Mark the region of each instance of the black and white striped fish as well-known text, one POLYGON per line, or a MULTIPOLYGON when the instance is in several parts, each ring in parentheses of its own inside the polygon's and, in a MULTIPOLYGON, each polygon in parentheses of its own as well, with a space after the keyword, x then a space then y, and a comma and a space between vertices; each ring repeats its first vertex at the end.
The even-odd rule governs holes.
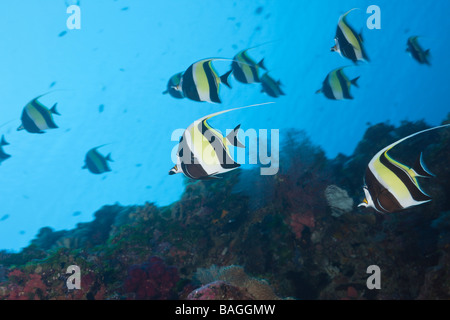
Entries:
POLYGON ((431 65, 430 60, 429 62, 430 56, 430 49, 428 49, 424 51, 420 45, 418 41, 419 36, 410 36, 407 42, 407 47, 406 51, 410 53, 413 58, 421 64, 424 64, 431 65))
POLYGON ((316 91, 316 93, 323 93, 328 99, 337 100, 349 99, 353 99, 350 93, 351 84, 358 87, 357 81, 361 77, 358 77, 350 81, 343 71, 345 67, 341 67, 330 72, 325 79, 322 84, 322 88, 316 91))
POLYGON ((9 145, 8 141, 7 143, 3 135, 2 136, 0 143, 0 164, 4 161, 11 157, 12 156, 4 152, 3 147, 4 146, 9 145))
POLYGON ((83 169, 87 169, 92 173, 96 174, 100 174, 111 171, 111 170, 108 164, 108 161, 113 161, 111 158, 111 154, 108 154, 106 157, 101 154, 96 150, 101 147, 105 145, 101 145, 101 146, 96 147, 89 150, 86 155, 85 160, 85 165, 81 168, 83 169))
POLYGON ((247 52, 250 48, 239 52, 233 59, 232 66, 231 64, 233 74, 236 80, 240 81, 239 82, 247 84, 260 82, 259 71, 260 68, 266 70, 267 70, 264 65, 264 59, 257 63, 252 59, 249 56, 247 52))
POLYGON ((217 60, 227 60, 225 59, 212 58, 199 61, 191 65, 184 73, 178 86, 174 87, 177 91, 182 91, 183 95, 189 99, 196 101, 221 103, 221 100, 219 96, 220 86, 220 82, 231 88, 228 82, 228 78, 232 71, 232 69, 220 77, 212 65, 212 61, 217 60))
POLYGON ((183 72, 179 72, 171 77, 168 82, 166 91, 163 92, 163 94, 169 94, 173 97, 179 99, 185 98, 184 97, 182 90, 178 90, 176 89, 180 83, 182 78, 183 72))
POLYGON ((358 206, 363 207, 371 207, 381 213, 391 213, 399 211, 431 201, 431 197, 424 192, 419 185, 417 177, 431 177, 435 176, 427 170, 423 162, 421 153, 415 164, 411 168, 393 159, 388 155, 388 151, 402 142, 420 134, 433 130, 450 126, 450 123, 418 132, 397 141, 386 147, 377 153, 372 159, 367 167, 364 179, 365 183, 364 189, 365 197, 364 201, 358 206))
POLYGON ((348 23, 346 20, 347 14, 356 9, 351 9, 346 13, 339 18, 335 39, 335 46, 331 48, 331 50, 340 53, 344 57, 349 59, 356 63, 359 61, 370 61, 366 53, 364 48, 362 34, 357 34, 354 30, 348 23))
POLYGON ((267 72, 261 77, 261 81, 262 87, 261 92, 266 92, 269 96, 277 98, 278 97, 286 94, 282 91, 281 86, 282 84, 280 80, 276 81, 271 77, 267 74, 269 73, 267 72))
POLYGON ((43 96, 42 94, 31 101, 24 107, 21 118, 23 124, 16 129, 19 131, 24 129, 28 132, 33 133, 44 133, 44 130, 58 128, 53 119, 53 114, 60 115, 56 109, 57 103, 55 103, 51 109, 49 109, 38 101, 39 98, 43 96))
POLYGON ((179 142, 177 154, 177 164, 169 171, 169 175, 182 173, 189 178, 199 180, 217 179, 216 175, 228 172, 241 166, 237 163, 231 158, 228 146, 230 145, 242 148, 246 147, 238 140, 237 136, 240 126, 240 124, 225 137, 221 133, 210 126, 208 120, 218 115, 235 110, 252 107, 256 105, 226 110, 205 116, 191 124, 184 132, 179 142))

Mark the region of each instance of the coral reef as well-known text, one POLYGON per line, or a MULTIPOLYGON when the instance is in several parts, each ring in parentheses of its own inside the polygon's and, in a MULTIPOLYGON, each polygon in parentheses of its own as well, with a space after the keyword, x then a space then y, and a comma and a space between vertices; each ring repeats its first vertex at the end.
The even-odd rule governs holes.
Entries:
POLYGON ((253 300, 253 297, 249 295, 246 291, 238 287, 232 285, 224 281, 219 280, 207 284, 193 291, 188 295, 187 300, 253 300))
POLYGON ((18 253, 0 251, 0 300, 38 300, 83 299, 87 300, 166 299, 278 299, 288 297, 295 299, 450 299, 450 166, 450 131, 444 130, 430 133, 426 138, 412 139, 391 153, 394 158, 407 163, 418 156, 418 150, 422 150, 425 162, 435 178, 421 181, 421 186, 434 199, 430 203, 386 216, 355 206, 364 196, 361 186, 365 168, 370 160, 380 149, 402 137, 428 127, 423 121, 413 123, 404 121, 399 127, 383 123, 370 126, 352 155, 327 159, 322 150, 311 143, 304 133, 295 130, 286 134, 280 156, 280 170, 275 176, 260 176, 256 170, 236 170, 215 181, 186 181, 185 191, 180 200, 169 206, 159 207, 152 203, 134 206, 108 205, 96 212, 93 221, 79 224, 72 230, 57 231, 44 226, 31 244, 18 253), (372 265, 381 266, 381 290, 372 290, 366 287, 367 268, 372 265), (81 273, 81 289, 67 289, 66 282, 69 276, 66 269, 72 265, 80 266, 81 273))
POLYGON ((174 290, 179 279, 178 273, 175 267, 168 267, 161 258, 152 256, 147 262, 140 265, 134 265, 129 268, 127 277, 124 283, 124 289, 126 293, 133 296, 133 298, 140 300, 162 300, 173 299, 177 296, 174 290))
POLYGON ((339 217, 343 214, 351 212, 353 208, 354 203, 353 199, 349 197, 348 192, 334 185, 329 185, 325 190, 325 196, 326 200, 332 211, 331 215, 335 217, 339 217))
POLYGON ((207 269, 199 268, 195 274, 195 278, 203 284, 207 285, 201 288, 201 292, 210 289, 209 283, 216 284, 219 280, 235 288, 239 288, 243 293, 244 296, 251 297, 251 300, 276 300, 280 299, 275 293, 273 289, 267 281, 248 276, 245 272, 243 267, 234 265, 223 267, 218 267, 214 265, 207 269))

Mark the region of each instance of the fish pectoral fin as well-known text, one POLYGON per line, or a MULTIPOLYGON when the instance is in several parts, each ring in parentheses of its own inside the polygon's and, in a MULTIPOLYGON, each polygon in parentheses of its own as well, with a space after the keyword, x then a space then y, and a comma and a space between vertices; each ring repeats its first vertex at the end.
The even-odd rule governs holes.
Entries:
POLYGON ((17 131, 20 131, 25 129, 23 125, 20 125, 17 129, 17 131))
POLYGON ((233 131, 228 134, 226 138, 231 145, 241 148, 245 148, 245 146, 238 138, 238 134, 240 127, 240 125, 238 125, 233 131))

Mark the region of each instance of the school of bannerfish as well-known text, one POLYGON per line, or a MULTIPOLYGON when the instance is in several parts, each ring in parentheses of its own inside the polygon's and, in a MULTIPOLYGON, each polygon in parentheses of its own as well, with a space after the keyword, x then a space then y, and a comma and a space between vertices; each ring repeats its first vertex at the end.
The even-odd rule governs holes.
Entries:
MULTIPOLYGON (((260 84, 262 92, 273 98, 284 96, 281 81, 271 77, 263 59, 256 63, 250 56, 248 52, 257 47, 243 49, 230 59, 222 58, 206 58, 193 63, 184 71, 177 73, 170 77, 164 94, 168 94, 176 99, 189 99, 195 101, 221 104, 220 91, 221 83, 231 89, 229 79, 232 74, 235 80, 244 85, 260 84), (214 69, 213 62, 231 62, 231 69, 221 76, 214 69)), ((378 152, 369 163, 364 174, 364 185, 363 189, 365 197, 359 207, 370 207, 381 213, 390 213, 399 211, 431 201, 431 197, 424 192, 419 185, 418 178, 429 178, 435 176, 426 169, 421 152, 414 165, 410 167, 392 159, 387 152, 407 139, 438 129, 449 128, 449 124, 417 132, 393 143, 378 152)), ((207 122, 211 118, 231 111, 274 103, 268 102, 260 104, 225 110, 208 115, 196 120, 186 128, 178 144, 177 163, 169 172, 170 175, 182 173, 190 179, 199 180, 218 179, 218 176, 241 166, 231 158, 229 146, 245 148, 244 144, 238 140, 240 124, 225 138, 207 122)), ((362 34, 357 34, 347 20, 347 16, 354 8, 339 17, 335 38, 335 45, 330 49, 357 65, 362 62, 370 62, 364 44, 362 34)), ((48 130, 59 128, 52 116, 61 114, 56 110, 57 102, 49 109, 38 100, 46 93, 33 99, 23 107, 20 126, 16 130, 36 134, 42 134, 48 130)), ((350 90, 351 86, 358 87, 359 76, 350 81, 343 71, 347 66, 335 68, 327 75, 317 93, 323 93, 326 98, 333 100, 353 99, 350 90)), ((84 168, 95 174, 103 174, 112 170, 107 163, 112 161, 110 154, 104 156, 98 150, 102 145, 86 151, 84 168)), ((411 36, 407 41, 406 51, 420 64, 430 65, 430 49, 423 50, 418 41, 419 36, 411 36)), ((10 145, 3 134, 0 143, 0 164, 13 156, 4 151, 2 147, 10 145)))

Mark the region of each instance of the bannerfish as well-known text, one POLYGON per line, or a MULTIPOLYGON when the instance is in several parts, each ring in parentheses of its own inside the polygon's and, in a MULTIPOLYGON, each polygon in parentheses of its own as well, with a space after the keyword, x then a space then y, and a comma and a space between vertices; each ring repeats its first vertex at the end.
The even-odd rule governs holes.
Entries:
POLYGON ((435 176, 426 169, 422 159, 422 154, 420 154, 414 165, 411 168, 393 159, 388 155, 388 151, 405 140, 429 131, 450 126, 450 124, 447 124, 417 132, 393 143, 380 151, 373 157, 366 169, 364 180, 365 184, 363 188, 365 194, 365 198, 359 207, 370 207, 381 213, 391 213, 399 211, 431 201, 431 197, 424 192, 419 185, 417 178, 422 177, 427 178, 435 176))
POLYGON ((428 49, 424 51, 418 42, 418 36, 412 36, 408 39, 407 43, 407 47, 406 51, 410 53, 413 58, 421 64, 424 64, 431 65, 430 60, 429 62, 430 54, 430 49, 428 49))
POLYGON ((363 43, 362 33, 358 34, 356 33, 346 20, 347 15, 353 10, 356 9, 351 9, 346 13, 339 18, 335 39, 335 46, 331 48, 331 51, 337 52, 341 54, 342 56, 351 60, 355 63, 359 61, 364 61, 368 62, 370 61, 366 53, 364 48, 363 43))
POLYGON ((276 81, 268 75, 268 71, 261 77, 261 81, 262 87, 261 92, 266 92, 269 96, 277 98, 278 97, 285 94, 281 89, 282 84, 280 80, 276 81))
POLYGON ((185 98, 184 97, 182 90, 178 90, 176 89, 180 83, 182 78, 183 72, 179 72, 171 77, 168 82, 166 91, 163 92, 163 94, 169 94, 173 97, 179 99, 185 98))
POLYGON ((231 88, 228 82, 228 78, 233 70, 229 71, 220 77, 212 65, 212 61, 217 60, 227 60, 225 59, 212 58, 207 59, 201 60, 191 65, 184 73, 178 86, 173 87, 178 91, 182 91, 183 95, 188 98, 195 101, 221 103, 219 95, 220 83, 222 83, 231 88))
POLYGON ((219 132, 210 126, 208 120, 218 115, 235 110, 251 107, 258 105, 252 105, 250 106, 226 110, 205 116, 191 124, 184 132, 180 139, 177 154, 177 164, 169 171, 169 175, 173 175, 179 173, 183 173, 186 177, 197 180, 204 180, 217 179, 216 175, 231 171, 241 166, 237 163, 231 158, 228 146, 231 145, 242 148, 246 147, 239 141, 237 137, 240 126, 239 125, 225 137, 219 132))
POLYGON ((0 143, 0 164, 4 161, 11 157, 11 155, 5 153, 3 149, 3 146, 9 145, 8 141, 7 143, 3 135, 2 136, 0 143))
POLYGON ((105 145, 102 145, 91 149, 87 152, 85 160, 85 165, 81 168, 83 169, 87 169, 92 173, 96 174, 100 174, 111 171, 110 167, 108 165, 108 161, 113 161, 111 158, 111 154, 109 154, 105 157, 96 150, 101 147, 105 145))
POLYGON ((251 49, 245 49, 247 50, 240 51, 234 58, 231 66, 233 74, 236 80, 242 83, 248 84, 258 82, 260 82, 260 78, 258 73, 260 68, 266 70, 267 70, 264 64, 264 59, 257 63, 252 59, 248 55, 247 51, 251 49))
POLYGON ((44 133, 44 130, 58 128, 53 119, 53 114, 60 115, 56 109, 57 103, 55 103, 51 109, 49 109, 37 100, 44 95, 41 95, 30 101, 24 108, 21 117, 22 125, 17 128, 17 132, 24 129, 31 133, 37 133, 41 134, 44 133))
POLYGON ((321 92, 329 99, 336 100, 349 99, 353 99, 350 93, 350 89, 351 85, 358 87, 357 81, 361 77, 357 77, 350 81, 343 71, 344 67, 333 70, 329 73, 323 82, 322 88, 316 91, 316 94, 321 92))

